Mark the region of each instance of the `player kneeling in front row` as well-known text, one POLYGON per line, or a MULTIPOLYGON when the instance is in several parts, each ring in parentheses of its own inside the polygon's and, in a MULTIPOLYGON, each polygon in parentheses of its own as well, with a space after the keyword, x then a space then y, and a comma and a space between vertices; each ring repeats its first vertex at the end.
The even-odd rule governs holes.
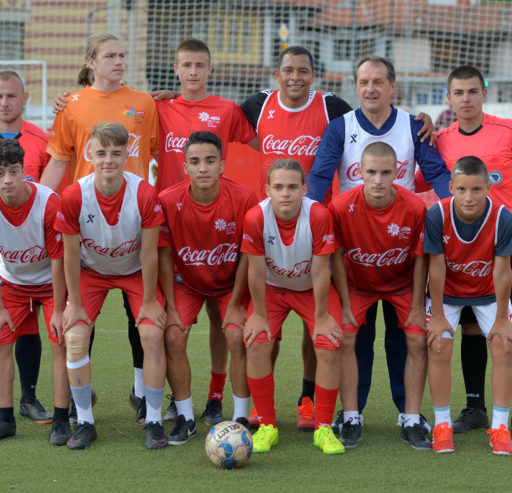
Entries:
POLYGON ((63 251, 61 237, 55 230, 53 225, 60 203, 59 197, 45 186, 24 181, 24 151, 16 139, 0 140, 0 438, 16 435, 16 425, 13 412, 13 385, 14 371, 12 351, 14 343, 21 335, 38 333, 36 302, 41 302, 54 357, 53 368, 55 410, 54 420, 50 434, 50 444, 63 446, 71 435, 68 419, 70 395, 66 371, 66 355, 62 337, 62 314, 65 306, 66 292, 63 265, 63 251))
POLYGON ((329 265, 331 255, 334 251, 334 235, 332 218, 328 210, 316 202, 305 197, 306 189, 303 170, 297 160, 277 160, 268 171, 267 198, 248 212, 245 218, 242 251, 249 256, 248 282, 251 295, 251 302, 244 332, 247 349, 247 371, 249 387, 260 421, 259 429, 253 436, 254 452, 268 452, 278 441, 274 404, 274 379, 271 356, 275 340, 280 339, 283 322, 291 310, 295 311, 309 327, 317 356, 316 385, 316 408, 314 444, 327 454, 342 454, 345 449, 335 436, 330 426, 334 412, 339 385, 340 365, 339 349, 342 343, 342 320, 339 296, 331 280, 329 265))
POLYGON ((375 142, 365 148, 361 157, 361 172, 363 184, 336 197, 329 207, 334 216, 337 243, 341 248, 336 251, 333 264, 333 278, 343 300, 343 319, 344 342, 341 350, 342 364, 340 393, 344 411, 344 421, 340 438, 347 449, 355 448, 362 437, 357 398, 358 372, 355 349, 357 331, 365 323, 367 310, 378 300, 385 300, 394 306, 397 313, 399 326, 406 332, 407 354, 404 375, 405 399, 405 415, 400 438, 417 450, 430 450, 431 446, 420 423, 420 411, 427 371, 427 353, 425 323, 425 309, 426 263, 421 248, 421 236, 423 232, 426 209, 424 203, 411 192, 401 186, 393 184, 397 171, 397 157, 392 147, 382 142, 375 142))
POLYGON ((64 312, 64 330, 66 342, 68 375, 78 417, 78 427, 66 445, 71 449, 86 448, 96 437, 91 398, 91 368, 88 352, 92 326, 110 289, 119 288, 127 294, 132 312, 138 315, 136 320, 144 352, 143 374, 146 401, 145 446, 150 449, 157 449, 167 445, 162 425, 161 410, 165 379, 164 328, 166 317, 163 307, 163 296, 157 288, 158 257, 157 246, 159 227, 164 219, 155 189, 136 175, 123 171, 127 158, 128 132, 122 125, 105 121, 93 127, 91 139, 91 161, 95 172, 64 189, 61 205, 56 221, 56 228, 63 233, 64 247, 64 265, 69 296, 69 302, 64 312))
POLYGON ((210 131, 192 132, 184 148, 185 159, 184 170, 191 180, 166 189, 160 196, 166 222, 162 225, 159 246, 159 266, 160 282, 165 295, 168 316, 165 338, 167 358, 167 375, 174 393, 178 416, 176 424, 168 436, 169 445, 181 445, 196 435, 191 392, 191 370, 186 351, 189 332, 205 302, 210 302, 210 307, 217 311, 216 319, 223 320, 226 340, 231 355, 230 376, 233 390, 234 410, 233 419, 247 426, 249 395, 246 377, 246 355, 243 339, 242 328, 245 320, 246 308, 242 305, 244 292, 247 286, 247 256, 239 254, 245 213, 257 203, 256 195, 247 187, 221 176, 225 164, 222 158, 222 143, 219 137, 210 131))
POLYGON ((436 453, 454 452, 453 431, 450 412, 451 370, 450 364, 453 347, 453 340, 462 308, 469 306, 473 311, 480 327, 487 339, 493 361, 492 375, 493 409, 492 425, 488 432, 493 453, 503 455, 512 455, 512 443, 507 425, 512 395, 512 352, 509 345, 512 340, 511 308, 509 298, 512 280, 510 265, 510 256, 512 252, 512 214, 502 205, 493 203, 488 196, 489 190, 488 173, 484 163, 478 157, 467 156, 458 160, 452 169, 450 189, 453 196, 442 200, 428 211, 425 230, 424 251, 430 255, 429 278, 429 296, 427 300, 427 327, 429 350, 428 376, 435 416, 432 448, 436 453))

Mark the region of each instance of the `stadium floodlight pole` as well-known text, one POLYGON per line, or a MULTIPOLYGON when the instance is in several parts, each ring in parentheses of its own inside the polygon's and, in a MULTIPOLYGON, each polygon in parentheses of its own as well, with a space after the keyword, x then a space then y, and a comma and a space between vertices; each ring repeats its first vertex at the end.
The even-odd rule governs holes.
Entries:
POLYGON ((47 128, 47 65, 46 61, 38 60, 8 61, 10 60, 0 60, 0 66, 14 66, 19 65, 23 66, 36 65, 41 65, 42 69, 42 114, 41 125, 44 130, 48 129, 47 128))

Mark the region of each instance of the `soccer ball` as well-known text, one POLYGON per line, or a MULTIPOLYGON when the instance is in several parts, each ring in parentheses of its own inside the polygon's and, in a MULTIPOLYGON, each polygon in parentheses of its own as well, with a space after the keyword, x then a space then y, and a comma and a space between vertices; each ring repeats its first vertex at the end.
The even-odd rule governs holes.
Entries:
POLYGON ((237 422, 229 421, 224 421, 211 428, 207 435, 205 442, 205 446, 206 452, 211 462, 215 465, 222 468, 231 469, 240 466, 250 458, 253 448, 253 443, 251 434, 243 425, 237 422))

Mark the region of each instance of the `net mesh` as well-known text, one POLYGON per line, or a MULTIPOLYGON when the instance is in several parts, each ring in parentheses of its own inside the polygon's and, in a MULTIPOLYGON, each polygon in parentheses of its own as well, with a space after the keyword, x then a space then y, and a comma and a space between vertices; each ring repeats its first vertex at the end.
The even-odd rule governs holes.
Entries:
MULTIPOLYGON (((512 25, 512 2, 456 0, 238 0, 230 1, 204 0, 72 0, 62 1, 24 0, 0 0, 0 60, 46 62, 47 92, 46 103, 50 105, 56 93, 76 89, 76 76, 84 57, 86 37, 91 33, 112 32, 121 38, 128 54, 127 85, 143 90, 166 88, 180 89, 172 68, 175 48, 185 37, 195 37, 207 42, 211 50, 214 69, 209 81, 209 92, 240 102, 251 93, 264 87, 277 87, 273 75, 273 68, 281 48, 297 43, 310 49, 316 61, 316 89, 332 91, 354 105, 358 105, 352 74, 354 63, 363 56, 374 54, 392 58, 397 72, 396 104, 408 107, 414 111, 430 109, 433 116, 443 109, 445 80, 450 70, 461 63, 472 63, 482 70, 489 84, 488 102, 496 104, 506 113, 512 100, 512 25)), ((30 96, 27 119, 45 110, 41 65, 13 66, 23 74, 30 96)))

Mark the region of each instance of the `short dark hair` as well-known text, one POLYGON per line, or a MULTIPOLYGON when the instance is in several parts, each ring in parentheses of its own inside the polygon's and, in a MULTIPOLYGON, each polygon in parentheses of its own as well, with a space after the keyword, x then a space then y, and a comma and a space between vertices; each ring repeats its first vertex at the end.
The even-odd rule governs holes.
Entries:
POLYGON ((279 56, 278 63, 278 68, 280 68, 282 64, 284 57, 288 54, 297 56, 298 55, 306 55, 309 59, 311 66, 312 71, 314 71, 314 62, 313 57, 310 51, 305 48, 301 46, 291 46, 281 51, 279 56))
POLYGON ((200 131, 196 132, 193 132, 190 136, 184 147, 184 155, 186 156, 188 150, 191 145, 198 144, 210 144, 214 145, 217 149, 222 158, 223 154, 222 142, 219 136, 211 132, 207 131, 200 131))
POLYGON ((457 175, 479 175, 483 177, 488 182, 488 171, 485 164, 479 157, 473 156, 464 156, 457 160, 452 169, 451 176, 452 182, 457 175))
POLYGON ((0 166, 6 167, 10 165, 16 164, 20 163, 23 167, 24 161, 24 155, 25 153, 23 148, 17 139, 6 139, 0 138, 0 166))
POLYGON ((396 81, 396 76, 394 66, 392 62, 388 58, 376 56, 368 56, 358 61, 354 71, 354 80, 357 81, 357 74, 360 66, 366 62, 369 62, 373 64, 381 64, 385 65, 387 72, 387 78, 391 84, 396 81))
POLYGON ((361 157, 361 166, 362 166, 364 158, 367 155, 378 157, 387 157, 392 158, 396 166, 397 160, 396 153, 392 147, 388 144, 384 142, 378 141, 379 142, 374 142, 366 146, 363 151, 361 157))
POLYGON ((450 74, 447 81, 447 88, 449 93, 450 89, 451 83, 453 79, 465 80, 470 79, 476 77, 479 81, 483 90, 485 90, 485 80, 480 70, 475 67, 471 65, 463 65, 454 69, 450 74))
POLYGON ((208 56, 209 63, 211 63, 211 56, 210 51, 207 44, 200 40, 193 38, 189 38, 180 42, 180 43, 176 49, 175 54, 176 63, 178 63, 178 57, 180 52, 206 53, 208 56))
POLYGON ((270 185, 270 181, 271 175, 274 171, 279 169, 290 170, 296 171, 300 173, 302 182, 304 185, 305 181, 305 174, 303 169, 300 163, 293 159, 277 159, 272 165, 268 171, 267 176, 267 180, 270 185))

